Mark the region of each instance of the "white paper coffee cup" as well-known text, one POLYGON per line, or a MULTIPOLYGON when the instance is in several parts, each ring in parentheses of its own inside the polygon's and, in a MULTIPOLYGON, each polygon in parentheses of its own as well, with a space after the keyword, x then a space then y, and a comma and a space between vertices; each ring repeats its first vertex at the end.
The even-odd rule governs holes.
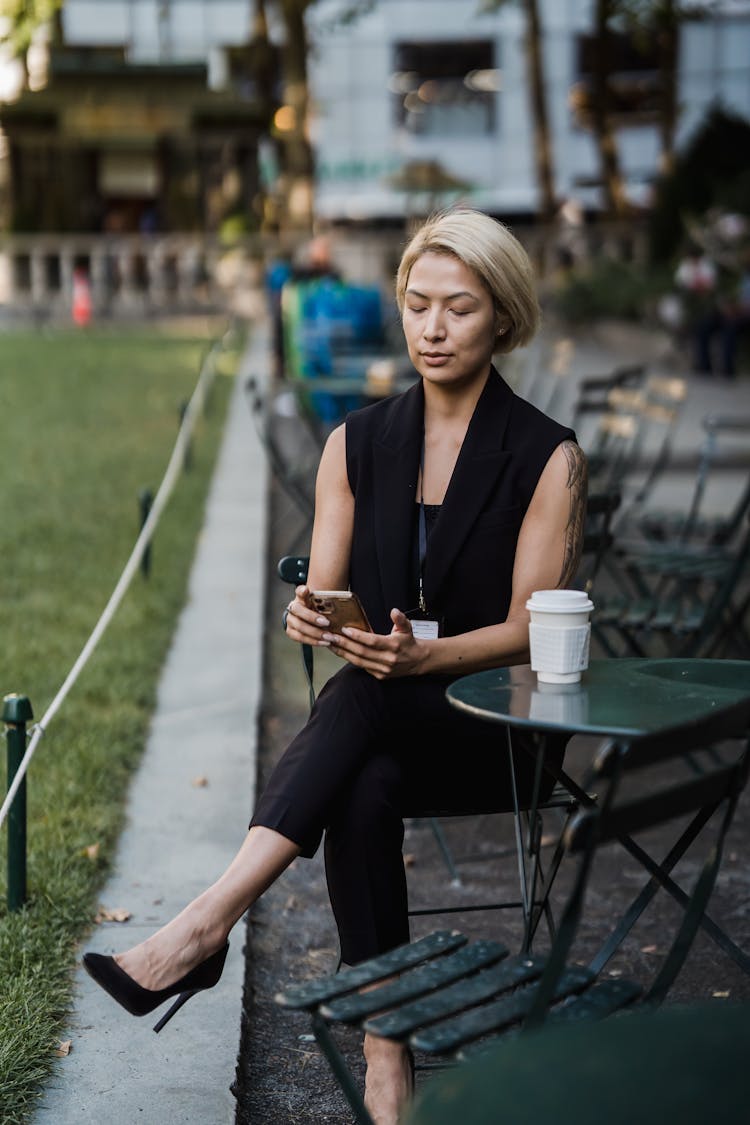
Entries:
POLYGON ((582 672, 588 667, 590 640, 590 628, 589 617, 593 604, 584 591, 557 589, 535 591, 526 604, 531 620, 529 628, 531 665, 541 683, 574 683, 580 680, 582 672))

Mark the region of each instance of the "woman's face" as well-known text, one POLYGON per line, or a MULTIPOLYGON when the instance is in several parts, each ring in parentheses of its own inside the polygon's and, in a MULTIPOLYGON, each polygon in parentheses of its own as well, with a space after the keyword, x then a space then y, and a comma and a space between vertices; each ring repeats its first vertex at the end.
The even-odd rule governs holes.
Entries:
POLYGON ((437 385, 458 386, 487 376, 496 340, 496 318, 492 298, 473 270, 451 255, 425 252, 413 265, 409 275, 403 312, 403 327, 410 358, 415 368, 424 379, 437 385))

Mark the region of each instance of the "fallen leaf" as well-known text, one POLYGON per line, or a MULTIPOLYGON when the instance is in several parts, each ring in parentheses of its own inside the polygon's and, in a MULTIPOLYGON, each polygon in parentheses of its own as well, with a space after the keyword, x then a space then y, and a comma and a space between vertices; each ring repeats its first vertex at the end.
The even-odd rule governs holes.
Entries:
POLYGON ((82 854, 87 858, 93 862, 99 858, 100 848, 100 844, 98 841, 84 848, 82 854))
POLYGON ((107 907, 100 905, 95 918, 97 924, 104 922, 112 922, 123 923, 129 921, 132 916, 131 912, 123 908, 117 908, 111 909, 107 907))
POLYGON ((404 866, 408 868, 415 866, 416 862, 416 856, 412 853, 405 853, 403 856, 403 860, 404 866))
POLYGON ((55 1050, 54 1053, 56 1057, 67 1057, 70 1053, 72 1046, 72 1040, 59 1041, 59 1044, 55 1050))
POLYGON ((658 948, 657 945, 648 945, 641 948, 641 953, 648 954, 654 954, 658 952, 658 948))
POLYGON ((715 991, 711 994, 715 998, 729 998, 730 994, 730 990, 726 990, 724 991, 715 991))
POLYGON ((200 775, 192 779, 191 784, 194 787, 199 788, 203 788, 208 787, 209 783, 207 777, 200 775))
POLYGON ((618 969, 609 970, 608 975, 613 978, 616 978, 622 976, 622 970, 618 969))
POLYGON ((322 959, 330 959, 336 955, 334 950, 326 948, 317 948, 315 949, 311 949, 307 951, 307 957, 314 962, 322 959))

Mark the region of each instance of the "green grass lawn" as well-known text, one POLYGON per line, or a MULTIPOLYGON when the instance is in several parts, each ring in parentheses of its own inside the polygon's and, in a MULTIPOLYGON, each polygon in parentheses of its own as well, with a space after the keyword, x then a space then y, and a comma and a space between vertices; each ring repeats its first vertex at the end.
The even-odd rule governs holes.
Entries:
MULTIPOLYGON (((28 695, 39 719, 59 688, 107 602, 138 532, 138 493, 147 486, 156 492, 176 437, 180 406, 191 394, 208 341, 145 329, 0 334, 0 695, 16 692, 28 695)), ((181 607, 232 380, 219 376, 193 444, 193 469, 182 476, 156 533, 150 580, 138 575, 108 632, 40 744, 29 774, 29 902, 25 910, 10 916, 6 910, 6 829, 0 831, 0 1121, 5 1125, 27 1122, 59 1042, 70 1000, 71 975, 77 942, 94 918, 98 892, 110 864, 122 819, 127 782, 141 754, 160 669, 181 607)), ((224 353, 219 371, 230 374, 237 354, 224 353)), ((5 746, 0 747, 0 790, 5 793, 5 746)))

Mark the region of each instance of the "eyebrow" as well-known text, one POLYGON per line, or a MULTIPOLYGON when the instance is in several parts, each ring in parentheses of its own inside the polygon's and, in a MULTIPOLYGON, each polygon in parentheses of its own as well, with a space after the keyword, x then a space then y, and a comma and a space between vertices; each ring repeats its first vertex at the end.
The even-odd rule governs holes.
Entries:
MULTIPOLYGON (((450 301, 460 298, 466 297, 475 301, 480 300, 476 295, 468 291, 459 291, 444 298, 445 300, 450 301)), ((431 299, 429 296, 417 290, 411 288, 406 291, 408 295, 415 296, 427 300, 431 299)))

